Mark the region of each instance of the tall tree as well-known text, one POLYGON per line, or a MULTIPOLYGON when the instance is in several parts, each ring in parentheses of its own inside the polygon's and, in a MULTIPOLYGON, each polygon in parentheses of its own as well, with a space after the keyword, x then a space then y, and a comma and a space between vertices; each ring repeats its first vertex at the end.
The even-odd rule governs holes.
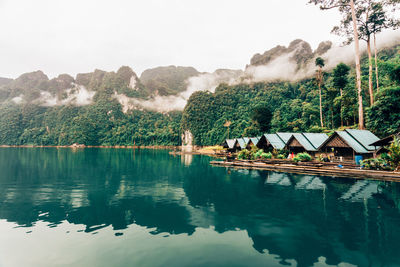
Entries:
POLYGON ((267 103, 262 103, 253 108, 250 115, 252 120, 257 124, 259 129, 261 133, 266 133, 270 129, 270 125, 272 117, 272 113, 267 103))
POLYGON ((325 64, 323 59, 321 57, 317 57, 315 61, 315 65, 319 68, 318 69, 316 73, 316 79, 318 84, 319 90, 319 99, 320 117, 320 121, 321 127, 324 127, 322 109, 322 89, 321 89, 323 81, 323 73, 322 68, 323 68, 325 64))
POLYGON ((350 69, 350 67, 343 63, 339 63, 333 71, 333 84, 336 89, 340 90, 340 98, 341 96, 340 103, 340 111, 341 125, 343 128, 343 89, 348 83, 348 76, 350 69))
MULTIPOLYGON (((374 101, 373 78, 373 63, 371 48, 372 37, 374 37, 375 51, 375 67, 377 71, 376 46, 376 34, 383 30, 381 29, 392 27, 396 27, 397 20, 388 17, 389 10, 384 10, 383 3, 387 8, 391 7, 395 8, 395 4, 385 0, 379 2, 371 0, 357 0, 354 8, 358 33, 360 39, 366 42, 367 46, 369 73, 368 80, 370 100, 370 105, 373 105, 374 101)), ((347 37, 346 43, 349 44, 354 40, 353 31, 353 18, 351 13, 343 16, 340 26, 334 27, 333 32, 339 35, 347 37)))
MULTIPOLYGON (((319 6, 321 10, 326 10, 336 8, 342 13, 345 19, 347 19, 350 13, 352 19, 355 48, 356 73, 358 100, 359 129, 365 129, 364 122, 364 116, 362 95, 361 80, 360 52, 359 45, 359 40, 356 15, 355 9, 354 0, 310 0, 308 2, 319 6)), ((398 1, 394 0, 392 1, 398 1)))
POLYGON ((385 1, 373 2, 371 6, 372 12, 369 18, 369 25, 371 25, 371 32, 373 33, 374 43, 375 64, 376 84, 378 93, 379 91, 379 81, 378 68, 377 55, 376 34, 385 29, 390 28, 395 29, 400 26, 400 20, 395 17, 389 17, 389 13, 393 14, 397 10, 400 3, 400 0, 387 0, 385 1), (386 10, 384 7, 385 4, 386 10))

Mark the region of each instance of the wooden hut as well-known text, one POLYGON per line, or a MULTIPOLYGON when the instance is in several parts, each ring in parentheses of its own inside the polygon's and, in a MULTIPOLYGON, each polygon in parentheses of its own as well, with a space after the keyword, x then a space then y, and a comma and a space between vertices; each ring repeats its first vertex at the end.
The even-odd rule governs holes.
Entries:
POLYGON ((247 148, 247 144, 246 140, 243 139, 245 138, 237 138, 236 149, 236 150, 240 150, 245 149, 247 148))
POLYGON ((363 156, 364 159, 373 157, 375 149, 379 148, 370 145, 380 139, 370 131, 366 130, 347 129, 343 131, 337 131, 333 134, 323 143, 319 149, 320 153, 324 153, 328 156, 334 157, 337 160, 354 160, 357 155, 363 156))
POLYGON ((328 139, 327 135, 323 133, 294 133, 290 138, 287 143, 285 147, 287 149, 291 152, 296 154, 306 152, 313 156, 317 155, 319 151, 319 147, 328 139))
POLYGON ((248 150, 251 149, 252 146, 257 146, 259 142, 259 137, 250 137, 252 138, 246 137, 241 138, 235 139, 237 140, 237 144, 235 146, 237 150, 248 149, 248 150))
POLYGON ((370 144, 370 146, 376 147, 375 148, 375 156, 383 153, 387 153, 388 152, 387 148, 393 141, 395 137, 398 139, 400 139, 400 132, 386 137, 370 144))
POLYGON ((263 134, 265 135, 261 136, 257 145, 257 147, 264 150, 265 151, 272 151, 273 149, 280 150, 284 149, 284 148, 286 144, 284 140, 277 134, 263 134))
POLYGON ((220 145, 222 145, 224 149, 225 149, 229 152, 235 152, 237 147, 236 144, 237 146, 237 139, 227 139, 220 145))

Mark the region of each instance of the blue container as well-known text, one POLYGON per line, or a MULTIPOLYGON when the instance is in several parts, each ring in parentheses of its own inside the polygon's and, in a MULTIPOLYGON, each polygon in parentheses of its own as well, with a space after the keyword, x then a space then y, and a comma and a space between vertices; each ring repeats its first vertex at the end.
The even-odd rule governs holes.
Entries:
POLYGON ((359 155, 356 155, 355 158, 355 164, 357 165, 361 165, 361 161, 363 160, 363 156, 359 155))

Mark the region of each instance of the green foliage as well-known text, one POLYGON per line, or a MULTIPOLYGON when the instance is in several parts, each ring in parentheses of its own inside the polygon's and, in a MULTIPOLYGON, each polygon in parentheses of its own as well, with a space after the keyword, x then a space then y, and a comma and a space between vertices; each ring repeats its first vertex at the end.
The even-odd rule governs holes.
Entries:
POLYGON ((325 62, 324 59, 320 58, 322 57, 317 57, 315 61, 315 65, 321 68, 325 66, 325 62))
POLYGON ((361 163, 361 167, 365 169, 372 170, 390 170, 390 167, 388 166, 388 162, 382 158, 370 158, 372 159, 367 159, 362 161, 361 163))
POLYGON ((389 162, 391 165, 393 169, 398 170, 400 169, 400 141, 399 139, 395 137, 393 141, 390 145, 388 149, 389 151, 389 162))
POLYGON ((251 152, 248 150, 246 149, 242 149, 244 150, 239 151, 237 158, 241 160, 248 160, 252 158, 251 152))
POLYGON ((400 64, 398 65, 393 67, 393 68, 390 73, 390 78, 398 84, 400 85, 400 64))
POLYGON ((254 157, 255 159, 260 158, 261 158, 261 157, 264 152, 262 149, 259 149, 255 154, 254 152, 254 157))
POLYGON ((337 89, 343 89, 348 83, 348 76, 350 69, 351 68, 347 65, 343 63, 339 63, 335 68, 333 71, 333 76, 332 78, 333 82, 333 86, 337 89))
POLYGON ((275 157, 278 159, 286 159, 286 156, 283 154, 279 154, 275 157))
POLYGON ((390 87, 386 88, 382 88, 376 97, 374 105, 367 109, 367 127, 379 135, 385 136, 386 135, 392 134, 400 130, 400 87, 390 87))
POLYGON ((269 153, 261 153, 260 158, 265 159, 272 159, 273 156, 271 152, 267 152, 269 153))
POLYGON ((299 153, 295 156, 293 160, 296 162, 308 162, 312 160, 312 158, 309 154, 305 152, 306 153, 299 153))
POLYGON ((251 119, 255 122, 257 123, 260 133, 264 133, 268 131, 270 127, 270 123, 272 118, 272 113, 266 103, 262 104, 260 104, 253 108, 251 112, 251 119))

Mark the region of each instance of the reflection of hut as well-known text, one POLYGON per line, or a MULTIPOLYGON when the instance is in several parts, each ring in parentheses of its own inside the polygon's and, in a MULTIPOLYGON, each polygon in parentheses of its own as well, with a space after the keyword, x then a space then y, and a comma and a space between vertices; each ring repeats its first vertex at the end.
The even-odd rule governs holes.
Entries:
POLYGON ((320 146, 328 139, 327 135, 323 133, 294 133, 290 139, 288 141, 285 147, 291 152, 296 153, 301 153, 306 152, 312 155, 316 155, 318 151, 320 146))
POLYGON ((237 139, 227 139, 221 144, 225 150, 226 148, 227 150, 227 151, 231 152, 235 152, 236 150, 237 139))
POLYGON ((361 155, 365 158, 373 157, 373 154, 376 149, 376 147, 369 145, 379 140, 371 131, 365 130, 346 129, 345 131, 337 131, 332 135, 321 145, 320 150, 321 153, 326 153, 329 155, 346 160, 353 160, 356 155, 361 155))
POLYGON ((395 137, 398 139, 400 139, 400 131, 399 133, 391 135, 377 141, 370 144, 370 146, 376 147, 375 148, 376 152, 374 153, 377 155, 379 154, 388 152, 389 151, 385 148, 388 146, 392 143, 395 137), (379 149, 377 148, 380 147, 379 149))
MULTIPOLYGON (((282 138, 277 134, 264 134, 264 135, 260 137, 257 147, 258 147, 265 150, 266 151, 270 151, 274 149, 279 150, 283 149, 284 148, 286 144, 283 138, 282 138)), ((288 140, 290 137, 287 139, 288 140)))

